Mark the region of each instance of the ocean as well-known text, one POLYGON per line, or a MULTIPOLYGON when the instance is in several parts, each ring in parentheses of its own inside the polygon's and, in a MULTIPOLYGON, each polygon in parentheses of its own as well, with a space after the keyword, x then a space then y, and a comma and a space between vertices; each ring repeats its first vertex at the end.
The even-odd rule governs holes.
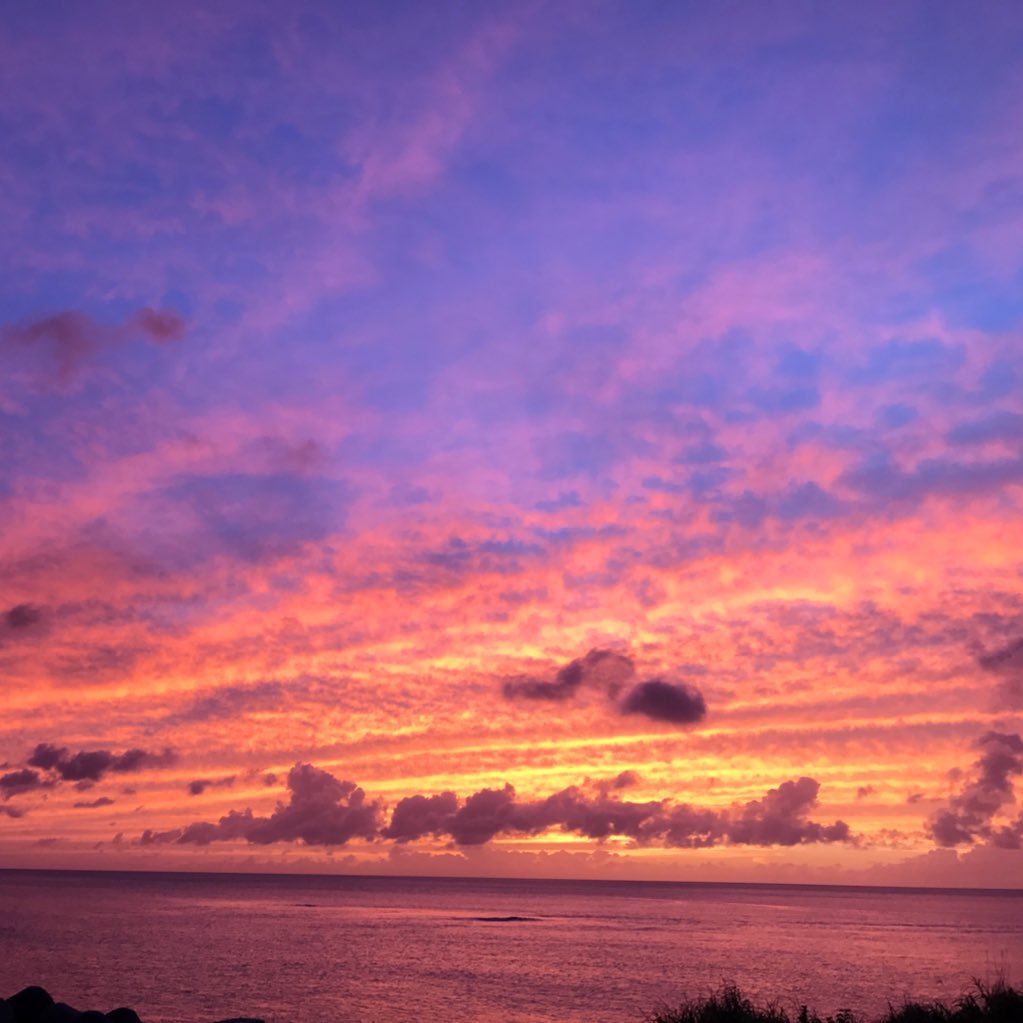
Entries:
POLYGON ((975 979, 1023 981, 1023 893, 833 887, 620 882, 0 871, 0 995, 36 982, 77 1008, 135 1007, 145 1023, 197 1023, 247 1014, 275 1023, 453 1023, 511 1021, 541 1023, 641 1023, 657 1008, 735 981, 750 995, 796 1010, 803 1000, 824 1013, 847 1007, 871 1017, 905 998, 954 998, 975 979))

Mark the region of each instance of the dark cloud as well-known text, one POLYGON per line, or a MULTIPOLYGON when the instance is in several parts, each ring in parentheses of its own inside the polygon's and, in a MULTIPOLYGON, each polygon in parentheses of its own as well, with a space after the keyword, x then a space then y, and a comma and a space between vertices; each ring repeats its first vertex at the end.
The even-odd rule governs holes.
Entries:
POLYGON ((115 801, 108 797, 103 796, 91 801, 81 801, 73 803, 73 808, 84 809, 98 808, 113 805, 115 801))
MULTIPOLYGON (((94 751, 81 751, 57 764, 56 770, 62 779, 68 781, 78 781, 82 780, 99 781, 107 771, 119 769, 115 766, 118 762, 118 757, 109 750, 96 750, 94 751)), ((137 763, 137 758, 132 755, 131 760, 133 765, 137 763)))
POLYGON ((17 819, 24 816, 24 811, 17 807, 5 805, 0 805, 0 816, 5 816, 12 819, 17 819))
POLYGON ((706 703, 699 690, 684 684, 670 683, 660 679, 653 679, 639 683, 633 687, 621 704, 621 713, 626 714, 641 714, 654 720, 677 724, 690 724, 702 720, 706 714, 706 703))
POLYGON ((289 771, 287 782, 291 795, 289 804, 280 804, 270 818, 256 821, 246 836, 249 841, 261 844, 283 841, 301 840, 309 845, 340 845, 356 837, 371 839, 376 837, 382 804, 378 801, 368 802, 362 789, 352 782, 339 780, 327 772, 306 764, 298 764, 289 771))
POLYGON ((144 308, 120 325, 104 324, 79 311, 67 310, 20 324, 0 328, 0 343, 5 349, 41 352, 51 364, 58 381, 64 385, 75 378, 85 363, 102 351, 125 341, 140 337, 155 343, 163 343, 180 339, 185 334, 185 322, 175 311, 144 308))
POLYGON ((850 839, 850 830, 845 822, 839 821, 826 825, 806 820, 805 816, 816 804, 820 783, 808 777, 802 777, 795 781, 787 781, 775 789, 770 790, 763 799, 749 802, 737 816, 730 818, 726 815, 725 835, 731 844, 792 846, 797 844, 842 841, 850 839))
POLYGON ((999 686, 999 701, 1006 709, 1015 710, 1023 709, 1023 638, 1019 638, 1002 647, 979 655, 977 661, 981 668, 998 676, 1001 680, 999 686))
POLYGON ((52 782, 42 776, 36 771, 29 768, 26 768, 9 772, 0 777, 0 797, 6 800, 13 796, 21 794, 38 789, 52 787, 52 782))
POLYGON ((11 629, 26 629, 38 623, 42 617, 42 610, 30 603, 22 603, 14 606, 4 613, 2 620, 11 629))
POLYGON ((603 688, 613 698, 624 684, 633 677, 635 670, 633 662, 629 657, 608 649, 592 649, 583 657, 574 660, 560 669, 552 680, 544 680, 527 677, 507 680, 502 687, 506 698, 547 701, 560 701, 570 699, 582 685, 591 685, 603 688))
POLYGON ((166 831, 156 831, 146 828, 136 841, 136 844, 144 847, 176 841, 182 836, 183 829, 174 829, 166 831))
POLYGON ((860 800, 874 794, 875 790, 874 786, 870 785, 857 787, 856 795, 856 799, 860 800))
POLYGON ((109 772, 127 773, 149 768, 165 766, 175 761, 175 754, 169 749, 156 753, 136 748, 117 754, 107 750, 80 751, 70 756, 67 747, 59 747, 45 743, 39 743, 28 760, 29 766, 56 773, 60 780, 74 782, 98 782, 109 772))
POLYGON ((542 800, 518 801, 513 788, 507 784, 503 789, 484 789, 470 797, 446 822, 443 831, 436 824, 430 833, 437 835, 446 832, 457 845, 480 845, 499 835, 530 835, 558 829, 601 841, 614 835, 627 837, 642 845, 655 844, 679 847, 705 847, 719 844, 774 845, 843 841, 850 837, 848 826, 840 820, 826 826, 805 818, 816 802, 819 786, 814 779, 802 778, 769 791, 765 797, 736 808, 718 811, 659 801, 636 802, 613 798, 604 791, 590 797, 580 787, 571 787, 542 800))
POLYGON ((8 346, 44 348, 53 361, 59 381, 66 382, 74 376, 83 362, 100 347, 105 331, 97 324, 80 312, 66 311, 15 326, 9 326, 0 331, 0 339, 8 346))
POLYGON ((254 841, 250 836, 253 827, 259 819, 254 817, 250 808, 243 811, 231 811, 217 822, 196 822, 187 826, 175 835, 175 841, 180 844, 206 845, 216 841, 243 839, 254 841))
POLYGON ((386 827, 382 827, 382 802, 368 801, 362 789, 309 764, 298 764, 288 773, 289 803, 279 803, 270 817, 256 817, 251 809, 232 811, 215 822, 200 822, 164 832, 144 831, 138 844, 206 844, 233 839, 258 844, 297 840, 309 845, 342 845, 354 838, 388 839, 402 845, 425 837, 448 839, 457 847, 481 846, 500 836, 530 836, 557 829, 600 841, 618 835, 641 845, 704 847, 721 844, 766 846, 845 841, 851 838, 848 825, 839 820, 827 825, 806 819, 816 802, 820 785, 810 777, 787 781, 758 800, 720 810, 699 808, 666 800, 626 801, 613 794, 637 780, 631 771, 596 786, 572 786, 543 799, 520 799, 511 785, 480 790, 462 801, 451 791, 430 795, 413 795, 398 802, 386 827))
POLYGON ((993 829, 989 837, 990 844, 998 848, 1016 850, 1023 848, 1023 814, 1021 814, 1010 824, 993 829))
POLYGON ((66 747, 58 747, 45 743, 39 743, 28 760, 28 765, 47 770, 55 768, 67 755, 68 751, 66 747))
POLYGON ((528 806, 516 807, 515 792, 511 785, 506 784, 502 789, 483 789, 468 797, 465 802, 446 822, 446 831, 458 845, 478 845, 487 843, 498 833, 527 833, 539 829, 528 821, 528 806))
POLYGON ((979 739, 977 745, 983 751, 974 765, 974 777, 949 801, 948 806, 937 812, 929 823, 930 833, 938 845, 949 847, 964 844, 971 844, 980 839, 1003 845, 1012 842, 1014 825, 996 829, 991 822, 1005 804, 1012 803, 1014 795, 1012 778, 1023 773, 1023 740, 1018 734, 990 731, 979 739))
POLYGON ((216 779, 196 779, 188 783, 187 787, 187 791, 190 795, 197 796, 202 794, 209 788, 222 788, 234 786, 236 780, 236 776, 229 776, 216 779))
POLYGON ((588 797, 580 788, 572 786, 532 805, 526 816, 531 825, 530 831, 543 831, 553 827, 601 841, 613 835, 627 836, 637 840, 644 838, 643 829, 662 814, 665 803, 661 801, 639 802, 620 800, 600 791, 596 797, 588 797))
POLYGON ((180 844, 208 844, 216 841, 243 840, 255 844, 268 844, 284 841, 301 841, 307 845, 341 846, 354 838, 374 839, 378 837, 383 804, 378 801, 367 801, 364 791, 353 782, 339 780, 328 772, 307 764, 298 763, 289 772, 287 781, 290 797, 288 803, 280 803, 269 817, 256 817, 251 810, 232 811, 215 822, 197 822, 182 829, 156 833, 147 830, 138 841, 144 845, 172 842, 180 844))
POLYGON ((180 340, 184 337, 186 326, 184 319, 173 310, 156 310, 149 308, 144 308, 135 315, 133 322, 138 331, 155 343, 163 343, 180 340))
POLYGON ((169 763, 174 759, 172 754, 166 750, 160 754, 156 754, 137 748, 133 748, 122 754, 113 756, 110 769, 117 772, 130 772, 151 766, 156 766, 169 763))
MULTIPOLYGON (((612 701, 617 700, 623 689, 635 676, 635 665, 630 657, 612 650, 596 648, 559 669, 552 680, 528 677, 507 678, 501 690, 506 698, 534 701, 561 702, 569 700, 584 687, 600 690, 612 701)), ((653 720, 675 724, 691 724, 703 719, 707 709, 702 692, 689 685, 669 682, 655 678, 635 684, 616 708, 621 715, 641 714, 653 720)))
POLYGON ((458 809, 458 800, 456 794, 449 791, 430 796, 416 795, 400 800, 392 813, 391 820, 387 828, 382 832, 382 836, 403 843, 421 838, 427 835, 440 837, 448 833, 450 821, 458 809))

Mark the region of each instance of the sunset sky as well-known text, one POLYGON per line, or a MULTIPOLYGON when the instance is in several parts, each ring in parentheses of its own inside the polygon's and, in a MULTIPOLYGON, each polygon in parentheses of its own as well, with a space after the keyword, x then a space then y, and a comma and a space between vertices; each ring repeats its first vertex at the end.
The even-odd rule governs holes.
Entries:
POLYGON ((0 5, 0 866, 341 872, 1023 886, 1023 8, 1010 2, 712 3, 612 2, 146 4, 98 2, 0 5))

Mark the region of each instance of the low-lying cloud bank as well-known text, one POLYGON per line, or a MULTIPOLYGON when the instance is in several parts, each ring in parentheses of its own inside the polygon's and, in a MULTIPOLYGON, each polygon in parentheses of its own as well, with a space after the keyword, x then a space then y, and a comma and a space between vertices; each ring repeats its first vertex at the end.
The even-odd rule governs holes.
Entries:
POLYGON ((710 809, 664 800, 641 802, 619 799, 610 794, 629 785, 633 779, 587 788, 572 786, 543 799, 521 799, 511 785, 478 791, 463 801, 453 792, 405 797, 396 804, 386 825, 384 802, 369 799, 361 788, 312 765, 300 763, 291 768, 287 780, 289 799, 264 818, 250 810, 232 811, 215 822, 200 822, 162 832, 144 831, 137 844, 208 844, 218 841, 240 840, 263 845, 281 841, 301 841, 307 845, 340 846, 354 839, 391 841, 399 845, 426 838, 447 841, 458 847, 479 846, 499 837, 529 837, 556 830, 598 840, 620 835, 639 845, 698 848, 720 845, 787 846, 852 840, 850 829, 844 821, 823 824, 806 818, 817 802, 819 782, 807 777, 787 781, 758 799, 725 809, 710 809))

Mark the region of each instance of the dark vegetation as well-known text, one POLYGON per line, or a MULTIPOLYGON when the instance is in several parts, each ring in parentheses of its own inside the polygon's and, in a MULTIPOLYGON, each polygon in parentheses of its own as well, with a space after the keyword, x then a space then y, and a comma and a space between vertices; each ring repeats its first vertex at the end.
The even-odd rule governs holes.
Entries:
MULTIPOLYGON (((62 1002, 56 1002, 46 990, 37 986, 30 986, 5 999, 0 999, 0 1023, 141 1023, 139 1017, 132 1009, 124 1007, 113 1009, 106 1013, 94 1010, 80 1011, 62 1002)), ((237 1018, 220 1023, 263 1023, 259 1020, 237 1018)))
MULTIPOLYGON (((728 985, 706 998, 689 1000, 676 1008, 660 1010, 651 1017, 651 1023, 867 1023, 847 1009, 822 1017, 804 1004, 795 1015, 776 1005, 757 1006, 736 987, 728 985)), ((891 1005, 877 1023, 1023 1023, 1023 993, 1000 981, 990 985, 975 980, 974 990, 961 996, 951 1004, 936 1002, 907 1002, 898 1006, 891 1005)))
MULTIPOLYGON (((688 1000, 676 1008, 660 1010, 651 1016, 650 1023, 869 1023, 846 1009, 823 1017, 804 1005, 794 1015, 777 1005, 757 1006, 735 986, 729 985, 705 998, 688 1000)), ((988 985, 975 980, 974 990, 963 995, 951 1004, 934 1002, 920 1003, 907 1002, 899 1006, 889 1006, 888 1011, 875 1023, 1023 1023, 1023 994, 1002 981, 988 985)), ((130 1008, 118 1008, 105 1013, 96 1011, 79 1011, 53 999, 43 988, 33 986, 24 989, 6 1000, 0 999, 0 1023, 141 1023, 137 1014, 130 1008)), ((263 1023, 259 1019, 237 1018, 220 1023, 263 1023)))

